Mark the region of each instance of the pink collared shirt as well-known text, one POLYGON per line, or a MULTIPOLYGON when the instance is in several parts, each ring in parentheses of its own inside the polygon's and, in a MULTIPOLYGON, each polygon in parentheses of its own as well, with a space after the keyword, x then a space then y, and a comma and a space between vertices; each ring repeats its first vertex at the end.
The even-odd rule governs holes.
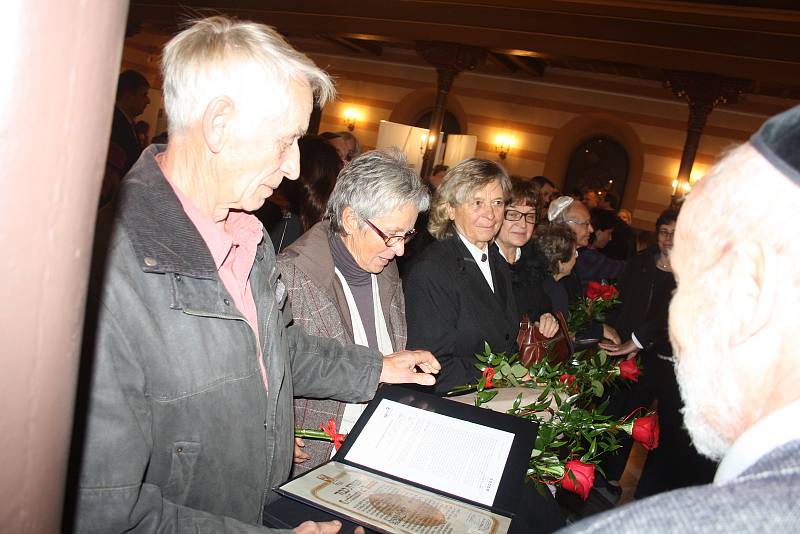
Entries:
POLYGON ((165 176, 186 214, 197 229, 211 253, 221 281, 232 298, 234 304, 255 333, 259 365, 265 388, 267 388, 266 370, 261 356, 257 309, 249 281, 250 273, 254 264, 257 247, 263 238, 263 226, 256 216, 240 211, 230 211, 223 230, 214 221, 209 218, 165 176))

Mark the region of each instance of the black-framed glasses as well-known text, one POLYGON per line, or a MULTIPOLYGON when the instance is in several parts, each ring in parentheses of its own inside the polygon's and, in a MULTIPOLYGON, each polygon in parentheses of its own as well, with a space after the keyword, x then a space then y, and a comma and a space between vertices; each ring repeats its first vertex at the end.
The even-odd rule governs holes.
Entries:
POLYGON ((674 237, 675 232, 662 229, 658 231, 658 236, 664 239, 673 239, 674 237))
POLYGON ((391 247, 400 244, 401 242, 408 243, 416 234, 416 229, 412 228, 406 233, 402 235, 387 235, 371 222, 367 219, 363 219, 366 223, 384 242, 387 247, 391 247))
POLYGON ((525 221, 530 224, 536 224, 536 212, 525 213, 512 209, 506 209, 504 216, 505 220, 512 221, 519 221, 524 217, 525 221))

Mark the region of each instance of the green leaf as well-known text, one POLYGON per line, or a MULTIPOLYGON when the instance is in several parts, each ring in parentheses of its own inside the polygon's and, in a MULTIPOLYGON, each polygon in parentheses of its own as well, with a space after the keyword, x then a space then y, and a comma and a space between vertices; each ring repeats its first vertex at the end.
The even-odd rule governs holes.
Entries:
POLYGON ((522 364, 517 362, 511 367, 511 372, 515 378, 521 378, 525 376, 528 372, 528 371, 522 364))
POLYGON ((491 390, 478 391, 476 394, 476 400, 481 404, 488 402, 494 398, 497 394, 499 390, 493 389, 491 390))
POLYGON ((600 360, 600 366, 605 365, 605 364, 607 360, 607 355, 605 350, 599 350, 598 353, 600 360))
POLYGON ((603 384, 600 382, 596 380, 592 380, 591 385, 591 386, 593 393, 596 397, 600 397, 603 395, 604 389, 603 384))

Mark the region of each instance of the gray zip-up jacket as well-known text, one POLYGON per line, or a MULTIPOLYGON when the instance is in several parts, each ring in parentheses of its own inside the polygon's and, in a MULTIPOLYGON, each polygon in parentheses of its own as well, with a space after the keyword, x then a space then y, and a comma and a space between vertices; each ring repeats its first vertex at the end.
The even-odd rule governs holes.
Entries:
POLYGON ((293 457, 293 395, 357 402, 369 400, 376 390, 383 360, 376 351, 308 335, 293 325, 285 287, 277 272, 273 247, 266 238, 259 246, 250 279, 258 313, 261 349, 268 378, 267 393, 259 371, 257 339, 219 278, 211 255, 153 158, 164 147, 150 146, 121 184, 113 222, 98 221, 98 244, 90 286, 84 358, 92 363, 75 523, 78 532, 267 532, 260 524, 263 506, 275 495, 270 490, 287 479, 293 457), (108 241, 100 234, 109 229, 108 241))

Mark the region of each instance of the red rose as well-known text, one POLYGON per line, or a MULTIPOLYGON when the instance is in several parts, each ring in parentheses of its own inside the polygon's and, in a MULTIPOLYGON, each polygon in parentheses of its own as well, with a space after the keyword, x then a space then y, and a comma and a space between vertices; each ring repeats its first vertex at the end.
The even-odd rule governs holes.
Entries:
POLYGON ((485 388, 490 388, 494 386, 493 382, 493 378, 495 374, 495 369, 491 367, 487 367, 483 372, 483 376, 485 377, 485 388))
POLYGON ((330 437, 337 451, 339 450, 343 442, 346 437, 346 435, 338 433, 337 432, 335 419, 331 418, 327 423, 327 425, 323 424, 321 425, 321 429, 330 437))
POLYGON ((640 371, 636 362, 635 358, 632 358, 628 360, 623 360, 619 365, 619 373, 621 377, 625 378, 634 382, 638 382, 638 378, 640 374, 640 371))
POLYGON ((604 300, 609 301, 613 299, 617 294, 617 290, 615 286, 609 284, 605 284, 601 286, 601 298, 604 300))
POLYGON ((586 297, 592 300, 595 300, 601 297, 603 289, 602 288, 602 284, 596 281, 590 281, 587 286, 586 293, 586 297))
POLYGON ((638 441, 646 450, 652 450, 658 447, 660 428, 658 418, 656 414, 646 416, 637 418, 634 421, 631 434, 634 440, 638 441))
POLYGON ((576 378, 575 375, 567 374, 569 373, 565 373, 560 376, 560 381, 564 384, 568 386, 571 386, 574 382, 576 378))
POLYGON ((588 497, 591 489, 594 483, 595 473, 595 465, 584 463, 577 460, 571 460, 566 463, 565 469, 565 473, 561 480, 561 486, 566 490, 571 491, 577 494, 585 501, 588 497), (574 477, 574 481, 570 476, 570 472, 574 477))

